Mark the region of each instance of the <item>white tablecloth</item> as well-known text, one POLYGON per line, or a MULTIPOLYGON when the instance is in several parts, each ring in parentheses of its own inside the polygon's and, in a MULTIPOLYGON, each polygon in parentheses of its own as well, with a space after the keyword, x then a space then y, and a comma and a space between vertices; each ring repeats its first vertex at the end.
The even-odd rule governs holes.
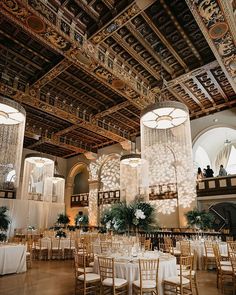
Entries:
MULTIPOLYGON (((191 248, 194 253, 194 254, 196 258, 196 264, 197 262, 196 268, 200 270, 204 269, 203 268, 203 256, 205 253, 204 241, 200 240, 194 240, 196 241, 191 241, 191 248)), ((227 249, 227 243, 225 242, 218 242, 219 248, 221 254, 227 254, 228 250, 227 249)), ((176 247, 179 251, 180 247, 180 243, 178 241, 176 244, 176 247)))
MULTIPOLYGON (((139 273, 138 258, 145 259, 150 258, 160 258, 159 265, 159 270, 158 274, 159 284, 159 295, 163 295, 163 288, 162 284, 163 280, 171 276, 177 275, 176 263, 176 259, 174 256, 163 254, 157 253, 153 251, 149 251, 144 253, 144 255, 137 258, 134 258, 122 256, 115 258, 115 269, 116 277, 123 278, 127 280, 129 284, 129 295, 132 295, 132 282, 139 279, 139 273)), ((98 266, 98 260, 99 259, 95 258, 94 265, 94 272, 99 273, 98 266)))
POLYGON ((26 246, 24 245, 11 245, 5 244, 7 245, 0 245, 0 273, 1 275, 13 273, 18 273, 25 272, 26 270, 26 246))

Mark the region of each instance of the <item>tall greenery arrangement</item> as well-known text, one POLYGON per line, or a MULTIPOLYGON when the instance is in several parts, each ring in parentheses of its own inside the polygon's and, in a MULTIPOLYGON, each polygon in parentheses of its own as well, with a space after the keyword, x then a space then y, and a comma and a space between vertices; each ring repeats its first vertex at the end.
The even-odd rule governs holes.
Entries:
POLYGON ((198 228, 202 230, 210 229, 213 227, 214 215, 210 212, 204 211, 206 210, 201 211, 197 209, 193 209, 195 210, 188 211, 185 215, 187 219, 188 224, 190 227, 194 227, 198 228))
POLYGON ((89 222, 89 218, 88 215, 82 215, 78 213, 77 214, 75 217, 75 225, 80 226, 88 226, 89 222))
POLYGON ((70 219, 68 215, 65 213, 66 214, 62 213, 58 215, 57 223, 60 224, 61 224, 65 226, 70 223, 70 219))
POLYGON ((10 220, 7 214, 8 208, 4 206, 3 206, 1 207, 0 208, 0 232, 1 230, 0 237, 0 241, 4 241, 6 238, 6 231, 8 230, 10 222, 10 220))
POLYGON ((122 232, 126 231, 129 232, 132 230, 136 230, 138 229, 146 231, 150 230, 155 224, 155 208, 151 204, 144 202, 136 201, 128 205, 124 202, 112 205, 112 207, 108 209, 104 210, 101 219, 101 224, 106 227, 107 230, 113 230, 118 232, 122 232))

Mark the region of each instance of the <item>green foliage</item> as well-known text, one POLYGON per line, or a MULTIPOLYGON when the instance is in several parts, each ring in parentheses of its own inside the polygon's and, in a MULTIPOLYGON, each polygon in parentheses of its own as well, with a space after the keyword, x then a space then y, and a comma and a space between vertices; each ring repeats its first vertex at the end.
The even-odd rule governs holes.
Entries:
POLYGON ((136 201, 128 205, 124 202, 119 203, 114 205, 109 209, 104 210, 101 219, 101 224, 109 230, 114 230, 120 232, 129 231, 133 229, 140 229, 146 231, 150 229, 155 223, 155 215, 154 217, 155 210, 153 206, 145 202, 136 201))
POLYGON ((80 226, 88 226, 89 222, 89 218, 88 215, 81 215, 78 213, 75 218, 75 225, 80 226))
POLYGON ((4 233, 0 233, 0 242, 3 242, 7 240, 7 235, 4 233))
POLYGON ((3 206, 1 207, 0 208, 0 230, 3 231, 7 231, 9 226, 10 222, 9 218, 7 214, 8 208, 4 206, 3 206))
POLYGON ((61 238, 63 238, 61 237, 66 238, 66 233, 62 230, 58 230, 56 233, 55 237, 61 238))
POLYGON ((58 215, 57 223, 60 224, 66 225, 69 224, 70 220, 70 219, 67 214, 62 213, 58 215))
POLYGON ((185 215, 187 219, 188 225, 192 227, 195 226, 200 229, 203 230, 212 228, 214 219, 214 217, 212 213, 204 211, 200 211, 197 209, 193 209, 195 210, 188 211, 185 215))

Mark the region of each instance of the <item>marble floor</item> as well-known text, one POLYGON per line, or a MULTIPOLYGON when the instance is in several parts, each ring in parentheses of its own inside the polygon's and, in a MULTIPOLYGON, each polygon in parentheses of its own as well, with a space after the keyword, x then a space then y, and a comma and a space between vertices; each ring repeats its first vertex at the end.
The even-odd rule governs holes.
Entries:
MULTIPOLYGON (((69 261, 33 261, 33 266, 26 273, 20 274, 14 274, 10 275, 0 276, 0 295, 62 295, 74 295, 74 281, 73 260, 69 261)), ((201 271, 198 273, 199 291, 199 295, 217 295, 222 294, 216 287, 216 271, 201 271)), ((232 294, 230 291, 226 294, 232 294)))

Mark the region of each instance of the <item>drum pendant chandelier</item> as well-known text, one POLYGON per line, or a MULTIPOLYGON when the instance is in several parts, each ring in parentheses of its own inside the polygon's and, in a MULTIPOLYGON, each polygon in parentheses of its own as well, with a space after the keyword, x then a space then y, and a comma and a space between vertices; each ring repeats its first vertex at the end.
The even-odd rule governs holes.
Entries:
POLYGON ((148 185, 149 196, 151 200, 156 200, 158 211, 164 214, 169 214, 175 211, 177 206, 185 207, 189 207, 196 197, 194 175, 192 153, 192 144, 191 137, 189 116, 187 107, 183 103, 172 101, 161 101, 153 104, 144 109, 141 115, 141 143, 142 159, 146 160, 148 164, 148 171, 147 175, 143 174, 145 181, 148 185))
POLYGON ((0 189, 14 189, 18 186, 20 173, 21 160, 22 154, 26 114, 24 108, 17 103, 13 101, 2 96, 0 96, 0 189))

